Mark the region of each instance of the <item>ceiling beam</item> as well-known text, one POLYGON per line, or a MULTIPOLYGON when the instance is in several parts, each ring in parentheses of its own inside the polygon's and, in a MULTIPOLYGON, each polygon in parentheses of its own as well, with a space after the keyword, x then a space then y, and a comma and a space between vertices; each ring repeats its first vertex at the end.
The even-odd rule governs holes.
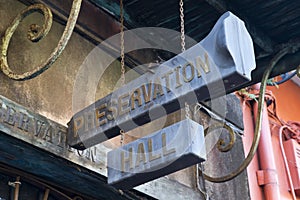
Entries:
POLYGON ((243 13, 238 10, 234 5, 230 4, 223 0, 205 0, 208 4, 215 8, 219 13, 223 13, 227 11, 231 11, 232 12, 244 21, 247 28, 253 39, 255 44, 256 44, 262 49, 269 54, 273 53, 275 49, 275 42, 268 36, 264 33, 252 22, 251 22, 250 18, 243 13))

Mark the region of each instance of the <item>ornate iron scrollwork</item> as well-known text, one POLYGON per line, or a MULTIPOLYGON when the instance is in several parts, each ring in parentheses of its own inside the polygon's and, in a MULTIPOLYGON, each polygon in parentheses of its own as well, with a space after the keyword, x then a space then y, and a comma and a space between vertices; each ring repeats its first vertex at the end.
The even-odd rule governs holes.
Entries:
POLYGON ((70 14, 65 29, 57 47, 53 51, 48 59, 43 63, 37 67, 30 71, 22 74, 17 74, 9 67, 7 59, 7 53, 10 41, 14 33, 18 26, 23 20, 27 16, 35 12, 41 12, 44 17, 44 25, 41 27, 35 24, 31 25, 27 35, 29 40, 33 42, 38 42, 47 35, 51 28, 52 24, 52 13, 49 8, 42 4, 35 4, 28 7, 18 14, 12 23, 7 29, 2 39, 1 53, 0 62, 0 68, 5 75, 12 79, 17 80, 26 80, 31 79, 37 76, 42 73, 50 67, 57 59, 61 54, 68 42, 74 29, 79 13, 82 1, 83 0, 74 0, 72 6, 70 14))
POLYGON ((217 143, 217 147, 219 151, 223 152, 227 152, 231 150, 235 142, 236 138, 236 137, 235 133, 231 127, 226 124, 221 124, 218 123, 214 124, 208 128, 206 128, 204 132, 205 136, 206 136, 214 130, 218 129, 223 128, 227 130, 228 130, 229 135, 230 139, 229 143, 226 145, 225 141, 223 139, 219 139, 217 143), (208 132, 209 131, 211 132, 208 132))

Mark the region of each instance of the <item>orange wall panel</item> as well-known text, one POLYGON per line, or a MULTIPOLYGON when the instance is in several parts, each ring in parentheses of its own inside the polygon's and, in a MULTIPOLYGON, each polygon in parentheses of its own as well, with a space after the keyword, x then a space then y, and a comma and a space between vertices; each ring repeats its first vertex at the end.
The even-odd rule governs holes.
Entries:
POLYGON ((269 86, 268 89, 272 91, 276 98, 277 105, 277 109, 279 117, 285 121, 296 121, 300 122, 300 87, 293 82, 293 81, 290 80, 286 82, 280 85, 279 84, 279 88, 277 88, 273 86, 269 86))

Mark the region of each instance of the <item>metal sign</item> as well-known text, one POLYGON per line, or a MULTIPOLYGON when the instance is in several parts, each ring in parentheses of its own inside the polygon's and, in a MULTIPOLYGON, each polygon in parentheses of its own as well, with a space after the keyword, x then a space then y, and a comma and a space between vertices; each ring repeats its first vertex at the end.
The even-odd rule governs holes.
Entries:
POLYGON ((68 142, 70 146, 80 149, 84 149, 114 137, 120 134, 120 130, 128 131, 180 109, 184 107, 184 102, 193 103, 210 99, 223 95, 226 92, 233 91, 251 79, 251 72, 255 67, 255 60, 252 40, 242 21, 228 11, 218 21, 208 36, 199 43, 186 51, 158 66, 154 74, 148 73, 136 79, 126 85, 74 115, 68 125, 68 142))
POLYGON ((206 159, 206 155, 203 126, 189 119, 186 119, 163 129, 146 137, 142 138, 109 152, 107 157, 108 161, 108 183, 119 189, 130 189, 136 186, 174 172, 201 162, 206 159))
MULTIPOLYGON (((105 196, 114 195, 109 188, 102 193, 97 195, 97 191, 89 185, 93 184, 102 186, 106 185, 107 169, 107 153, 112 150, 106 147, 102 144, 97 145, 83 151, 74 149, 68 146, 66 140, 67 136, 67 127, 61 125, 45 117, 31 111, 27 108, 16 103, 0 95, 0 162, 22 170, 35 175, 45 177, 53 177, 53 181, 59 182, 60 185, 68 185, 70 188, 75 187, 83 192, 99 198, 105 196), (82 181, 88 178, 91 183, 84 186, 78 186, 78 183, 82 183, 82 181), (56 167, 55 170, 48 167, 56 167), (58 180, 56 177, 60 177, 58 180), (42 152, 43 154, 37 153, 42 152)), ((193 190, 183 186, 179 186, 173 181, 164 178, 155 181, 155 185, 149 186, 141 186, 135 190, 154 197, 160 200, 161 194, 153 194, 153 190, 161 189, 159 185, 164 184, 164 188, 169 188, 164 192, 168 195, 174 194, 176 185, 176 191, 180 190, 182 196, 197 195, 193 190)))

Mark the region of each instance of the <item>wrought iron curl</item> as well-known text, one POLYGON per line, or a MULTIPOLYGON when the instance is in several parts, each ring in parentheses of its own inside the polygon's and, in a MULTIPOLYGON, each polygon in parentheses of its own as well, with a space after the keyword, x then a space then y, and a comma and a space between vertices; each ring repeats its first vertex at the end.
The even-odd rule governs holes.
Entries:
POLYGON ((219 129, 223 128, 227 130, 228 131, 230 140, 226 146, 225 147, 226 141, 225 143, 224 139, 220 138, 217 143, 217 147, 219 151, 223 152, 227 152, 231 150, 236 140, 236 136, 235 133, 231 127, 226 124, 221 124, 218 123, 214 124, 208 128, 207 127, 204 131, 205 136, 206 136, 213 131, 217 129, 219 129))
POLYGON ((253 141, 249 152, 246 158, 238 168, 234 171, 229 174, 226 175, 221 177, 212 177, 204 173, 199 169, 200 173, 203 173, 205 179, 211 182, 219 183, 224 182, 231 180, 236 177, 244 171, 248 166, 252 160, 257 150, 257 149, 261 134, 261 130, 263 110, 265 99, 265 94, 267 81, 269 78, 271 72, 277 63, 281 58, 287 54, 292 53, 294 53, 300 47, 300 43, 296 45, 292 45, 284 48, 279 51, 270 62, 269 66, 268 66, 263 75, 263 77, 261 83, 259 96, 258 107, 258 113, 256 121, 255 131, 253 141))
POLYGON ((22 74, 17 74, 9 67, 7 59, 7 53, 10 41, 15 31, 20 23, 29 15, 35 12, 41 12, 44 17, 44 23, 42 27, 35 24, 31 24, 27 35, 28 39, 34 42, 38 42, 46 36, 50 30, 52 25, 52 18, 53 18, 51 10, 43 4, 35 4, 28 7, 18 14, 12 23, 7 29, 2 39, 0 63, 0 68, 5 75, 14 80, 18 80, 19 81, 31 79, 39 75, 49 68, 57 59, 65 48, 70 38, 76 24, 80 9, 82 0, 74 0, 72 6, 70 14, 65 29, 61 38, 57 46, 53 51, 48 59, 43 63, 37 67, 30 71, 26 72, 22 74))

